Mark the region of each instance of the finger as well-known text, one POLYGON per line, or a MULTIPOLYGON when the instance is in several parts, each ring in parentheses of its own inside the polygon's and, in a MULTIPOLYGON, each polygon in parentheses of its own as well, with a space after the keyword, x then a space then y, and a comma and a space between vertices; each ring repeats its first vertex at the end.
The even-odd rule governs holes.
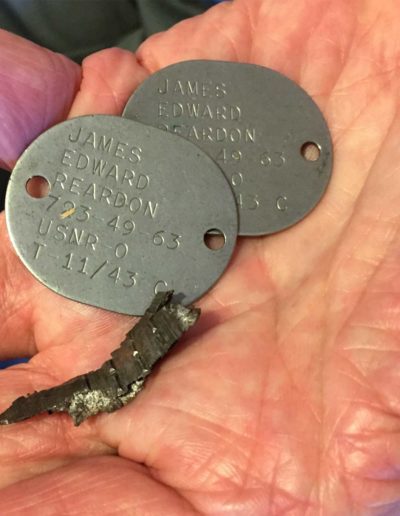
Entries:
POLYGON ((68 112, 80 83, 80 67, 65 57, 52 52, 29 41, 0 29, 0 124, 2 128, 2 133, 0 141, 0 166, 8 169, 12 167, 17 158, 33 139, 50 126, 64 118, 68 112))
POLYGON ((47 514, 140 514, 163 515, 167 513, 177 515, 187 515, 196 513, 192 507, 176 492, 153 479, 145 469, 121 458, 105 457, 81 460, 28 480, 22 481, 0 491, 0 501, 3 514, 22 514, 31 515, 42 514, 44 509, 47 514))
POLYGON ((255 13, 260 0, 246 0, 249 6, 239 1, 221 4, 209 9, 206 13, 184 21, 174 26, 168 31, 151 36, 142 44, 137 53, 139 59, 143 66, 152 73, 171 64, 192 59, 217 59, 233 61, 248 61, 252 43, 253 31, 251 16, 255 13))
POLYGON ((121 113, 129 97, 139 84, 147 77, 148 73, 138 62, 134 53, 122 49, 112 48, 95 53, 85 59, 82 64, 82 84, 68 116, 73 117, 88 114, 105 114, 116 115, 121 113))

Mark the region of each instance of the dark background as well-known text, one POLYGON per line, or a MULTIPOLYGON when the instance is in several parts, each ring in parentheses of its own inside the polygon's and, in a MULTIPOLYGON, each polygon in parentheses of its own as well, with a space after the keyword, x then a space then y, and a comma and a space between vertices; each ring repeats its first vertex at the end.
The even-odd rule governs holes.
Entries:
MULTIPOLYGON (((15 33, 53 50, 64 54, 79 63, 89 54, 107 47, 116 46, 134 51, 142 41, 152 34, 166 29, 181 20, 201 13, 218 0, 0 0, 0 28, 15 33)), ((9 173, 0 169, 0 210, 4 209, 4 199, 9 173)))

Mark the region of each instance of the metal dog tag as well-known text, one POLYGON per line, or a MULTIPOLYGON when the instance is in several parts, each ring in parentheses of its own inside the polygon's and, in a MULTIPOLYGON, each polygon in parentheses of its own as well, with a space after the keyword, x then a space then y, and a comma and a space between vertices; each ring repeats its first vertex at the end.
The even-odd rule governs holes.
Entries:
POLYGON ((236 203, 230 187, 220 169, 209 157, 190 142, 154 128, 117 117, 96 115, 77 118, 59 124, 40 136, 22 155, 12 173, 6 199, 6 214, 9 233, 15 249, 26 266, 40 281, 58 293, 74 300, 124 314, 142 315, 157 291, 174 289, 178 302, 188 304, 197 299, 215 283, 226 267, 235 246, 238 222, 236 203), (209 249, 206 236, 217 231, 223 236, 221 249, 209 249))
POLYGON ((194 142, 219 164, 233 187, 239 208, 239 234, 244 235, 270 234, 286 228, 297 222, 313 209, 322 196, 330 179, 332 167, 332 146, 329 131, 321 112, 308 94, 295 83, 277 72, 257 65, 212 61, 188 61, 170 66, 154 74, 142 84, 127 103, 123 116, 178 134, 194 142))

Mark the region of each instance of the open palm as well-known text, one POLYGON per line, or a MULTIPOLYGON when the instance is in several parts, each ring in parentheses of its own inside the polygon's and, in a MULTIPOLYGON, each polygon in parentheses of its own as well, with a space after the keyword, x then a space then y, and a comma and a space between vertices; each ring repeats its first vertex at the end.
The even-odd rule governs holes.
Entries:
MULTIPOLYGON (((212 515, 321 514, 398 514, 400 510, 400 205, 400 121, 398 113, 400 8, 395 0, 383 2, 347 0, 235 0, 146 41, 136 55, 113 49, 93 55, 84 62, 82 83, 79 69, 67 60, 5 33, 0 35, 0 122, 2 129, 0 160, 10 167, 26 145, 49 125, 67 116, 91 113, 120 113, 130 93, 149 73, 174 62, 195 58, 236 60, 261 64, 283 72, 304 87, 322 108, 331 129, 335 147, 335 164, 332 181, 324 199, 307 219, 283 233, 259 239, 241 239, 230 267, 215 288, 200 302, 204 314, 200 323, 159 368, 135 402, 113 414, 99 415, 76 429, 67 415, 39 416, 33 420, 0 429, 0 505, 2 514, 208 514, 212 515)), ((52 386, 100 365, 121 340, 133 320, 61 298, 35 281, 14 255, 1 214, 0 347, 1 356, 34 355, 29 363, 0 372, 0 409, 4 409, 17 395, 52 386)))

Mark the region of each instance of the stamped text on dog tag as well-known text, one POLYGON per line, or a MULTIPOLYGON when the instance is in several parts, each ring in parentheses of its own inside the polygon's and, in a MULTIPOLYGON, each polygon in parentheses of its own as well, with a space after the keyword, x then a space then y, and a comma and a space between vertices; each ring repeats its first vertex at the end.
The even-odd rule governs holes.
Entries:
POLYGON ((237 208, 231 189, 220 169, 209 157, 190 142, 159 130, 117 117, 97 115, 72 119, 54 127, 39 137, 21 156, 11 176, 6 202, 7 225, 14 247, 27 268, 43 283, 60 294, 77 301, 125 314, 142 315, 157 291, 174 289, 179 301, 187 304, 197 299, 215 283, 226 267, 234 248, 237 232, 237 208), (221 234, 222 246, 215 250, 207 245, 207 236, 221 234))
POLYGON ((291 80, 272 70, 257 65, 212 61, 188 61, 167 67, 152 75, 141 85, 128 102, 124 112, 124 116, 180 135, 192 141, 209 154, 222 168, 235 193, 239 211, 239 234, 244 235, 270 234, 288 227, 305 217, 316 205, 325 191, 331 175, 332 165, 332 146, 329 131, 321 112, 308 94, 291 80))

